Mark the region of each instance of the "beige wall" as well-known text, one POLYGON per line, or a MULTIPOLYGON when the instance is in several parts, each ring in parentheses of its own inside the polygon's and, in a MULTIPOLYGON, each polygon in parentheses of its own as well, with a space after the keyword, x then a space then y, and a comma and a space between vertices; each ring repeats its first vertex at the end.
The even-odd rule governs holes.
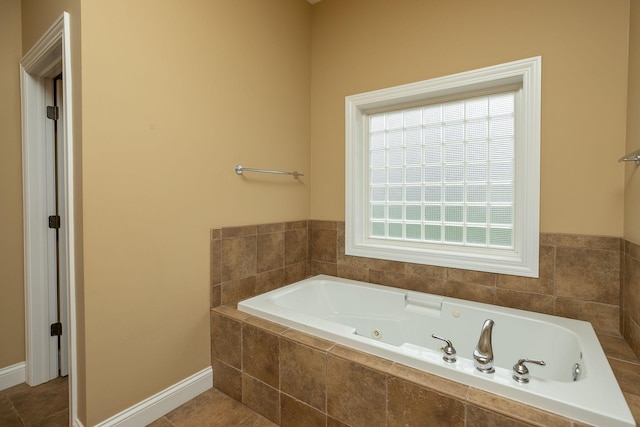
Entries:
POLYGON ((0 148, 2 153, 0 159, 0 324, 5 326, 0 329, 0 369, 25 360, 24 318, 23 262, 22 209, 22 164, 21 145, 19 61, 21 57, 21 37, 20 0, 7 0, 0 2, 0 100, 0 148))
POLYGON ((339 220, 344 218, 344 96, 539 55, 543 62, 541 170, 541 231, 618 236, 622 234, 623 212, 623 167, 615 162, 624 152, 626 107, 628 0, 564 1, 549 0, 522 2, 499 0, 420 1, 416 0, 324 0, 314 6, 312 30, 312 124, 311 153, 313 177, 311 207, 311 218, 339 220))
POLYGON ((210 365, 209 324, 209 229, 216 226, 304 219, 309 216, 309 47, 311 6, 303 0, 165 1, 135 1, 120 0, 82 2, 83 144, 84 297, 86 338, 87 424, 92 425, 210 365), (256 175, 236 176, 233 168, 237 163, 250 167, 301 171, 307 175, 300 183, 289 177, 256 175))
MULTIPOLYGON (((627 135, 625 153, 631 152, 640 149, 640 105, 640 3, 636 0, 631 1, 630 18, 629 47, 629 65, 627 117, 627 135)), ((624 221, 624 238, 640 244, 640 169, 632 162, 628 162, 625 167, 625 198, 624 221)))

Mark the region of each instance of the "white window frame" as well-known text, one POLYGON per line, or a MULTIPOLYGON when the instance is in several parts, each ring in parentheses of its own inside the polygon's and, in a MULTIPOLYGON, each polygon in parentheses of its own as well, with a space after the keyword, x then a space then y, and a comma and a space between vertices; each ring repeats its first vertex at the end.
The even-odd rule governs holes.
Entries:
POLYGON ((345 253, 348 255, 514 275, 538 278, 539 262, 540 151, 541 98, 541 57, 535 57, 480 69, 350 96, 345 98, 346 150, 346 180, 345 253), (427 104, 434 100, 466 96, 470 98, 476 94, 514 85, 519 87, 516 93, 516 109, 515 113, 516 133, 514 152, 514 247, 509 249, 484 248, 444 244, 410 242, 369 237, 369 181, 368 118, 370 112, 398 109, 405 105, 427 104))

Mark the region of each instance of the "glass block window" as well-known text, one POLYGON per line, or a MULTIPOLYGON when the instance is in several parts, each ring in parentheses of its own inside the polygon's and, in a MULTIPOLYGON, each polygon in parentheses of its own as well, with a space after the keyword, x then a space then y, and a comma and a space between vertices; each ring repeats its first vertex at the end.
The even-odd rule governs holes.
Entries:
POLYGON ((539 253, 541 67, 541 57, 536 57, 349 96, 345 100, 345 255, 356 256, 530 277, 538 277, 539 253))
POLYGON ((368 129, 369 175, 368 186, 370 210, 369 237, 472 246, 514 248, 514 189, 515 91, 368 115, 368 129))

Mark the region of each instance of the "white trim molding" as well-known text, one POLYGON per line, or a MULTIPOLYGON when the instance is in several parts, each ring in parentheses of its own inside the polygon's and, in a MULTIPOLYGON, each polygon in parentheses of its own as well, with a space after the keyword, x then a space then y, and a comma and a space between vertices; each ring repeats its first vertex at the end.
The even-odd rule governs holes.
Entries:
POLYGON ((210 366, 201 371, 140 402, 104 421, 97 424, 96 427, 135 427, 149 424, 190 400, 213 387, 213 372, 210 366))
POLYGON ((21 362, 16 364, 8 366, 4 368, 0 368, 0 391, 14 386, 25 382, 25 362, 21 362))
POLYGON ((72 87, 70 15, 65 11, 25 55, 20 64, 22 107, 23 182, 24 224, 26 362, 25 379, 30 386, 38 385, 51 379, 49 351, 50 332, 49 327, 49 297, 46 279, 48 273, 46 246, 46 214, 43 209, 46 203, 46 184, 43 143, 47 129, 46 125, 45 80, 50 79, 61 73, 63 77, 63 116, 65 133, 62 141, 63 153, 60 165, 62 178, 59 185, 64 187, 63 209, 66 214, 62 220, 61 231, 66 242, 66 253, 59 258, 64 264, 59 268, 67 272, 66 278, 61 285, 67 287, 68 324, 65 330, 68 334, 69 368, 69 411, 73 424, 77 426, 77 385, 76 336, 74 211, 73 131, 72 87))

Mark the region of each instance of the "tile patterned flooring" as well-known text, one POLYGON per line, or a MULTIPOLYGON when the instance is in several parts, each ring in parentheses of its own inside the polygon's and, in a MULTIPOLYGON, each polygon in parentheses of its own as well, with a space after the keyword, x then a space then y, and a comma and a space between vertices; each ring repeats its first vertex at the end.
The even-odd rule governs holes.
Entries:
POLYGON ((232 426, 251 427, 275 427, 276 425, 247 407, 218 390, 214 388, 203 393, 150 424, 149 427, 226 427, 232 426))
POLYGON ((0 426, 7 427, 29 426, 36 427, 68 427, 68 382, 66 378, 58 378, 33 388, 25 383, 0 391, 0 426))
MULTIPOLYGON (((35 387, 30 387, 24 383, 5 390, 0 391, 0 427, 17 427, 21 426, 42 427, 65 427, 69 426, 68 415, 68 382, 66 378, 59 378, 35 387)), ((251 427, 271 427, 276 425, 215 388, 201 394, 152 423, 149 427, 228 427, 232 426, 251 427)))

